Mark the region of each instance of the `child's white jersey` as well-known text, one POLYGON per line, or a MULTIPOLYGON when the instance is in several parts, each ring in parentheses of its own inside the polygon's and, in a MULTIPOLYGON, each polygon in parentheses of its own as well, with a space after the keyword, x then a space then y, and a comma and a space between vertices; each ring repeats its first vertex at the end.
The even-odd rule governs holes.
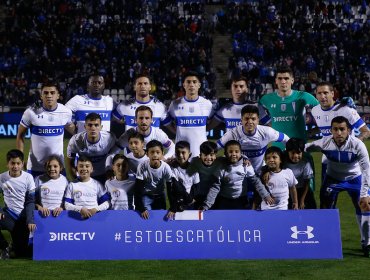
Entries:
POLYGON ((139 101, 133 98, 128 101, 123 102, 119 103, 116 109, 113 113, 114 117, 120 120, 124 119, 125 123, 125 132, 131 128, 135 128, 137 125, 135 116, 135 112, 138 107, 143 106, 150 107, 153 113, 152 122, 152 127, 159 127, 162 122, 166 121, 167 115, 167 111, 165 106, 162 102, 155 98, 151 98, 148 102, 143 102, 139 101))
POLYGON ((35 201, 40 200, 42 206, 47 209, 54 210, 55 208, 62 207, 63 198, 68 184, 68 180, 64 175, 60 174, 59 178, 55 179, 51 179, 47 174, 44 174, 39 176, 35 179, 36 191, 38 197, 35 201))
POLYGON ((32 175, 26 172, 22 171, 20 176, 16 177, 11 177, 9 174, 9 170, 5 172, 0 174, 0 188, 3 193, 5 206, 9 208, 10 212, 18 216, 19 216, 23 209, 27 194, 35 194, 35 185, 34 180, 32 175))
POLYGON ((77 95, 70 99, 65 105, 73 112, 73 120, 76 124, 77 128, 77 134, 85 131, 84 125, 86 116, 91 113, 96 113, 100 115, 102 122, 102 129, 106 131, 110 131, 112 111, 116 108, 116 104, 110 96, 104 96, 104 95, 100 98, 92 98, 87 94, 82 95, 77 95))
MULTIPOLYGON (((129 210, 129 200, 130 192, 133 192, 133 189, 135 185, 135 177, 130 175, 127 179, 120 181, 115 178, 111 180, 107 180, 105 184, 105 187, 110 194, 111 198, 111 208, 114 210, 129 210)), ((132 194, 131 197, 132 199, 132 194)))
POLYGON ((170 182, 174 176, 172 171, 169 165, 162 160, 160 167, 156 169, 150 166, 149 160, 139 164, 137 170, 136 179, 144 181, 144 191, 143 195, 149 194, 153 195, 158 194, 163 194, 165 187, 165 182, 170 182))
POLYGON ((242 125, 241 125, 234 128, 230 131, 223 135, 222 138, 217 141, 217 145, 223 149, 227 142, 231 140, 236 140, 241 144, 242 154, 246 156, 250 161, 256 173, 260 174, 261 169, 264 164, 264 154, 266 150, 269 143, 274 142, 281 142, 285 143, 289 140, 288 136, 270 127, 266 126, 257 125, 255 132, 251 135, 246 134, 242 125))
POLYGON ((190 147, 192 155, 192 157, 198 156, 200 153, 200 146, 203 142, 207 141, 207 134, 206 130, 207 120, 213 115, 212 104, 210 101, 200 96, 195 100, 187 100, 185 96, 172 101, 169 107, 169 116, 171 120, 175 122, 176 126, 176 143, 180 141, 186 141, 190 143, 190 147))
POLYGON ((294 175, 298 182, 296 186, 297 189, 305 186, 305 180, 308 180, 314 177, 314 173, 311 165, 309 161, 304 158, 303 157, 301 161, 297 163, 293 163, 289 162, 284 165, 285 168, 288 168, 292 170, 294 175))
POLYGON ((172 168, 173 173, 175 178, 185 187, 187 193, 190 193, 192 186, 196 184, 200 183, 200 179, 199 174, 198 172, 193 172, 192 169, 193 169, 189 164, 188 168, 184 168, 180 167, 177 163, 172 168))
POLYGON ((99 211, 105 210, 109 208, 109 195, 103 185, 96 180, 90 177, 90 180, 86 182, 77 181, 73 182, 70 182, 67 188, 65 196, 65 206, 66 210, 79 211, 84 207, 91 209, 95 208, 99 211))
POLYGON ((280 170, 280 172, 270 172, 270 178, 267 187, 270 193, 273 197, 275 201, 274 205, 269 205, 264 201, 262 201, 261 206, 261 210, 288 210, 289 189, 295 186, 298 182, 293 173, 289 168, 280 170))
POLYGON ((62 161, 64 161, 63 150, 63 146, 64 126, 72 123, 72 112, 65 106, 58 103, 56 109, 50 111, 41 107, 39 108, 35 107, 31 107, 25 110, 20 123, 23 127, 30 128, 31 134, 31 144, 27 164, 27 169, 32 171, 43 172, 46 159, 51 155, 58 155, 62 161))

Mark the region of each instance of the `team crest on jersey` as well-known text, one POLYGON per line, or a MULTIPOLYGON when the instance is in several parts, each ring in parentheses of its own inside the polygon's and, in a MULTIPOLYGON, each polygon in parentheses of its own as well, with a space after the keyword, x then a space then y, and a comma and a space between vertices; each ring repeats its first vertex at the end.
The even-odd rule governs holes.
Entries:
POLYGON ((296 102, 292 102, 293 111, 295 112, 296 106, 296 102))
POLYGON ((117 198, 120 196, 120 191, 118 189, 114 189, 116 190, 113 190, 112 195, 113 196, 117 198))
POLYGON ((193 106, 191 106, 190 108, 189 106, 189 111, 190 113, 194 113, 195 110, 193 106))
POLYGON ((324 115, 325 121, 328 122, 329 120, 329 116, 328 115, 324 115))
POLYGON ((48 195, 50 193, 50 189, 46 187, 44 187, 42 188, 41 189, 43 195, 48 195))
POLYGON ((82 194, 82 192, 80 191, 75 191, 73 196, 78 199, 81 198, 82 194))
POLYGON ((55 118, 51 115, 49 115, 48 118, 49 121, 53 121, 54 119, 55 118))
POLYGON ((286 104, 281 104, 281 111, 286 111, 286 104))

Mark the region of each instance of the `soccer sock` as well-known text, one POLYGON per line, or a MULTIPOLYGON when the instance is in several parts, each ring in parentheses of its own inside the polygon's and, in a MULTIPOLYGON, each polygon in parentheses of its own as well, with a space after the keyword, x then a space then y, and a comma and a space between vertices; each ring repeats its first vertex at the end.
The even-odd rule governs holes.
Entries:
POLYGON ((369 236, 370 232, 370 212, 362 212, 361 226, 362 232, 362 236, 364 241, 363 245, 368 246, 370 245, 370 240, 369 236))
POLYGON ((364 238, 362 226, 363 218, 362 213, 357 213, 357 210, 356 213, 356 219, 359 229, 361 237, 361 243, 363 243, 364 242, 364 238))

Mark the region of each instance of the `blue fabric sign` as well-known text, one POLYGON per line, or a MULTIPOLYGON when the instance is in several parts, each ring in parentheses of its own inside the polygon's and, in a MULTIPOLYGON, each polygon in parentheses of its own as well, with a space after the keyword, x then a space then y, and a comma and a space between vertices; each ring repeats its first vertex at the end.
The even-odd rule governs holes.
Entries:
POLYGON ((37 226, 34 236, 34 260, 94 260, 103 259, 107 260, 142 259, 342 259, 341 240, 338 209, 330 210, 246 211, 208 211, 204 212, 194 211, 187 211, 176 214, 175 220, 168 221, 164 219, 167 211, 150 211, 150 220, 143 220, 135 211, 106 211, 99 213, 87 220, 81 220, 79 213, 65 211, 58 217, 41 217, 39 213, 35 211, 35 218, 37 226))

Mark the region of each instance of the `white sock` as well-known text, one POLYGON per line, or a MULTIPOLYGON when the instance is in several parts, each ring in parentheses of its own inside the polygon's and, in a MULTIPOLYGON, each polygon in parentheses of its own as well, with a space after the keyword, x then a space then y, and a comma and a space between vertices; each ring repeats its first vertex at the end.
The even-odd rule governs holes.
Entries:
POLYGON ((370 231, 370 212, 362 212, 361 226, 362 240, 364 241, 363 245, 368 246, 370 245, 370 235, 369 237, 370 231))

